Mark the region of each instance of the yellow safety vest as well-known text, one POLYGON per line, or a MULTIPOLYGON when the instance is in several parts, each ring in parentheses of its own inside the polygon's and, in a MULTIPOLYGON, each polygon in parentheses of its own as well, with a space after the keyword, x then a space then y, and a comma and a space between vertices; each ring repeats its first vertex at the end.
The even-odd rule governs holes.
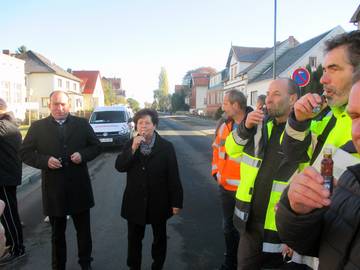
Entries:
MULTIPOLYGON (((258 142, 248 142, 252 139, 245 140, 240 137, 235 130, 228 137, 225 144, 225 147, 229 155, 235 157, 241 157, 240 170, 241 176, 241 180, 236 193, 236 204, 234 212, 234 224, 239 231, 245 229, 250 213, 253 194, 256 178, 262 163, 262 153, 256 153, 255 149, 259 149, 258 142)), ((280 178, 273 179, 271 192, 267 208, 264 225, 264 233, 263 252, 276 253, 281 253, 281 242, 278 236, 275 220, 275 209, 283 191, 288 186, 288 181, 298 168, 297 164, 289 164, 285 169, 279 168, 282 172, 275 174, 281 176, 280 178)), ((271 120, 266 123, 265 141, 267 142, 270 138, 273 126, 273 121, 271 120)), ((262 129, 258 128, 257 133, 254 138, 262 135, 262 129)), ((281 144, 284 132, 279 139, 281 144)), ((264 138, 261 139, 264 143, 264 138)))

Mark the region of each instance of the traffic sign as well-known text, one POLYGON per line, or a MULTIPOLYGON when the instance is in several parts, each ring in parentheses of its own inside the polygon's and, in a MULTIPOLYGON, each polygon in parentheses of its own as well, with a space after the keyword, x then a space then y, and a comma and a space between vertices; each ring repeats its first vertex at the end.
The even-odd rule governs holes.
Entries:
POLYGON ((310 75, 309 71, 305 68, 298 68, 296 69, 295 69, 292 75, 292 78, 296 83, 299 87, 305 87, 310 81, 310 75))

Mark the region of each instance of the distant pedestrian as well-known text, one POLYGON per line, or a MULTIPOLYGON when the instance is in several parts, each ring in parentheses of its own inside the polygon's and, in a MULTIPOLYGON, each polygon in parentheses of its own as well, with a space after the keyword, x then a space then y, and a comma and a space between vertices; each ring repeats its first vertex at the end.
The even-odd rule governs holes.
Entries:
POLYGON ((121 216, 127 220, 128 224, 128 248, 127 265, 133 270, 141 270, 142 240, 144 236, 145 228, 146 224, 151 224, 153 232, 152 256, 153 260, 151 270, 161 270, 165 261, 167 245, 166 222, 171 216, 179 213, 183 203, 183 190, 180 180, 177 161, 175 151, 173 145, 168 141, 162 138, 155 130, 158 124, 158 116, 156 110, 144 109, 137 112, 134 117, 135 127, 139 134, 128 142, 117 157, 115 165, 116 169, 121 172, 127 172, 127 182, 123 198, 121 216))
POLYGON ((66 244, 65 233, 67 220, 66 216, 71 215, 77 234, 79 263, 83 270, 91 269, 92 254, 92 243, 90 225, 90 208, 94 206, 94 198, 87 166, 87 162, 93 159, 100 154, 100 143, 90 125, 85 119, 73 116, 69 113, 70 107, 68 94, 62 91, 54 91, 50 96, 50 102, 49 106, 51 115, 32 124, 24 140, 20 153, 24 163, 42 170, 42 191, 44 216, 49 216, 52 232, 52 269, 64 270, 66 265, 66 244))
POLYGON ((259 110, 264 109, 262 110, 266 109, 266 95, 259 95, 257 99, 257 101, 255 107, 257 109, 261 109, 259 110))
POLYGON ((5 229, 6 239, 6 244, 9 248, 7 253, 5 253, 3 257, 0 258, 0 266, 5 265, 18 259, 23 257, 25 254, 25 249, 23 243, 23 233, 18 211, 17 199, 16 194, 17 186, 21 184, 22 174, 22 165, 18 153, 21 143, 21 135, 12 112, 8 112, 6 102, 0 98, 0 200, 5 201, 5 207, 3 215, 1 217, 1 221, 5 229))
POLYGON ((246 98, 243 93, 237 90, 230 90, 225 93, 222 107, 227 118, 221 119, 216 131, 215 139, 212 145, 213 150, 212 165, 212 175, 219 185, 219 191, 223 212, 223 229, 225 244, 225 256, 224 261, 218 270, 237 270, 237 252, 239 241, 239 234, 233 223, 233 216, 235 205, 235 194, 240 182, 240 160, 231 158, 226 154, 225 147, 225 141, 228 135, 239 126, 246 113, 246 98))

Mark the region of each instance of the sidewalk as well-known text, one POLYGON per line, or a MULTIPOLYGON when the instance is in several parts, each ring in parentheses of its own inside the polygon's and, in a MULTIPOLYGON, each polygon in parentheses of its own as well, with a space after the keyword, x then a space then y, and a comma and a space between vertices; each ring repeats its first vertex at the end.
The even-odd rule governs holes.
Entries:
POLYGON ((38 180, 39 179, 41 174, 41 170, 31 167, 23 163, 22 166, 22 182, 20 186, 20 187, 25 185, 28 183, 34 182, 38 180))

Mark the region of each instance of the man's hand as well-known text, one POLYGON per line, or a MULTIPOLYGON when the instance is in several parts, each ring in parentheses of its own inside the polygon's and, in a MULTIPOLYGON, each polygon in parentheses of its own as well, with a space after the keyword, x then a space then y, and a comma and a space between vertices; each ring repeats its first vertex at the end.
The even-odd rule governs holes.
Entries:
POLYGON ((324 180, 322 176, 312 167, 306 167, 303 172, 295 176, 291 182, 289 187, 288 196, 291 208, 294 212, 300 214, 306 214, 317 208, 321 208, 330 204, 330 198, 329 200, 330 193, 323 185, 324 180))
POLYGON ((295 116, 297 121, 304 121, 310 119, 312 119, 317 113, 313 113, 313 109, 318 106, 321 106, 321 110, 327 106, 327 105, 318 94, 316 94, 308 93, 300 98, 294 105, 294 110, 295 116))
POLYGON ((282 244, 282 253, 283 257, 287 257, 286 256, 291 258, 293 254, 293 250, 288 246, 286 244, 282 244))
POLYGON ((248 129, 250 129, 259 124, 263 121, 264 115, 263 111, 259 109, 257 109, 251 112, 247 115, 245 123, 245 127, 248 129))
POLYGON ((51 156, 48 161, 48 167, 51 169, 57 169, 62 167, 61 161, 57 159, 56 158, 51 156))
POLYGON ((78 152, 73 153, 70 157, 71 161, 76 164, 80 164, 82 162, 82 158, 80 153, 78 152))
POLYGON ((172 209, 173 215, 175 215, 179 214, 180 210, 180 208, 173 207, 172 209))

